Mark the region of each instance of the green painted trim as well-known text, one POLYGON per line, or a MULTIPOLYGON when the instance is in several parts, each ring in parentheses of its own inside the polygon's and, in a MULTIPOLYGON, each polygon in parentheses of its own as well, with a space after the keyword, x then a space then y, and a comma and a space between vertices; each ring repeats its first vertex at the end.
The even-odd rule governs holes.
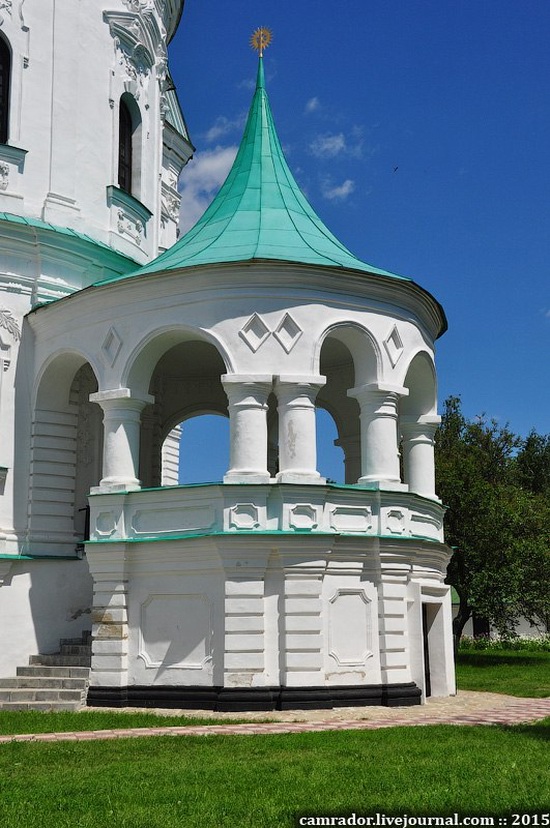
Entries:
POLYGON ((88 235, 69 228, 56 225, 34 218, 21 216, 5 212, 0 212, 0 221, 4 221, 15 224, 18 224, 67 236, 80 240, 106 251, 118 258, 129 262, 130 266, 139 263, 134 259, 121 253, 104 243, 95 239, 88 235))
POLYGON ((122 538, 91 540, 84 542, 85 546, 118 543, 147 543, 165 541, 174 541, 200 539, 215 537, 264 537, 279 536, 299 538, 305 537, 340 537, 353 538, 361 540, 378 539, 396 540, 402 542, 428 542, 440 545, 446 545, 438 541, 424 536, 404 537, 388 535, 341 532, 321 532, 305 530, 292 531, 280 530, 240 530, 228 532, 221 531, 192 534, 188 533, 173 535, 161 535, 144 538, 122 538))
POLYGON ((20 554, 16 555, 12 555, 4 553, 0 553, 0 560, 24 561, 47 560, 67 560, 71 561, 82 560, 80 557, 71 555, 71 556, 41 555, 26 555, 20 554))

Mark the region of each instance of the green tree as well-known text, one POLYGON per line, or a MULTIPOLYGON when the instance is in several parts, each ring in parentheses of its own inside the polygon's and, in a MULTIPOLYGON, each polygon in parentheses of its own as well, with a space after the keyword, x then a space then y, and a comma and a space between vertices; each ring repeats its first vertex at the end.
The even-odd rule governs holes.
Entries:
MULTIPOLYGON (((448 568, 447 580, 456 590, 460 603, 453 627, 457 645, 466 623, 474 613, 485 618, 503 635, 510 635, 522 615, 534 624, 544 621, 550 613, 548 586, 550 579, 550 513, 549 498, 527 486, 527 462, 520 468, 518 459, 526 444, 508 429, 482 417, 470 422, 462 414, 460 398, 451 396, 446 402, 436 444, 436 465, 439 496, 448 507, 445 526, 446 540, 455 550, 448 568)), ((541 455, 539 441, 534 446, 530 443, 528 457, 541 455)))

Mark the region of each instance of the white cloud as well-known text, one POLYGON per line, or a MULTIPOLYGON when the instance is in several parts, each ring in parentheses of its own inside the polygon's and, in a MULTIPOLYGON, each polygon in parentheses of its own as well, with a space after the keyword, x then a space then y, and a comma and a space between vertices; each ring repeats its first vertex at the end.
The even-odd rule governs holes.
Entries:
POLYGON ((332 185, 329 181, 325 181, 322 186, 322 191, 323 197, 329 200, 345 200, 355 189, 355 182, 350 179, 346 179, 341 185, 332 185))
POLYGON ((318 110, 319 110, 321 105, 318 97, 315 96, 307 101, 305 108, 305 114, 309 114, 318 110))
POLYGON ((207 142, 211 143, 218 140, 222 137, 236 130, 242 130, 245 120, 245 114, 243 113, 233 119, 229 119, 224 116, 219 116, 212 127, 207 131, 205 137, 207 142))
POLYGON ((237 146, 219 147, 196 154, 183 171, 181 181, 181 193, 180 230, 182 234, 191 228, 202 215, 225 180, 237 153, 237 146))
POLYGON ((310 145, 310 150, 315 157, 324 158, 332 158, 346 150, 346 139, 342 132, 337 134, 327 134, 318 136, 310 145))

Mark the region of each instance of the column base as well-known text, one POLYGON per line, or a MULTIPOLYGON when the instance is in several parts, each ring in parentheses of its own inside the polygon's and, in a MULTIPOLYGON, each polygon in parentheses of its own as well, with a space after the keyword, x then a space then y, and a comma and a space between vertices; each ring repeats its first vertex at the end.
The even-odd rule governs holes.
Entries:
POLYGON ((317 484, 324 485, 326 482, 326 478, 322 477, 318 472, 308 471, 285 471, 277 473, 276 477, 277 483, 317 484))
POLYGON ((232 471, 224 475, 223 480, 223 484, 265 484, 270 482, 271 478, 269 472, 243 471, 232 471))
POLYGON ((373 479, 367 476, 358 478, 357 485, 367 487, 371 489, 378 490, 402 492, 409 492, 409 488, 408 484, 402 483, 397 481, 381 480, 379 478, 373 479))
POLYGON ((421 704, 421 690, 413 682, 388 685, 350 685, 334 686, 233 688, 192 686, 188 687, 172 686, 89 687, 87 705, 99 707, 128 707, 198 709, 233 712, 305 709, 330 709, 336 707, 363 706, 411 706, 421 704))
POLYGON ((99 482, 99 486, 92 487, 90 490, 90 494, 97 494, 117 492, 135 491, 141 489, 141 481, 134 478, 127 481, 123 481, 118 479, 111 479, 107 478, 99 482))

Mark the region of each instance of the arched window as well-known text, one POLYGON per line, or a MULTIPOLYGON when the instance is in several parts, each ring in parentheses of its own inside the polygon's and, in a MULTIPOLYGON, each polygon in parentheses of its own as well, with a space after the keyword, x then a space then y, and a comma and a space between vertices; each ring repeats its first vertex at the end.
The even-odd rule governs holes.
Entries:
POLYGON ((120 188, 126 192, 132 194, 133 150, 132 144, 133 138, 133 130, 132 117, 128 105, 121 98, 119 112, 119 150, 118 183, 120 188))
POLYGON ((7 143, 8 139, 9 123, 9 108, 10 86, 11 64, 11 55, 9 47, 4 39, 0 36, 0 143, 7 143))

